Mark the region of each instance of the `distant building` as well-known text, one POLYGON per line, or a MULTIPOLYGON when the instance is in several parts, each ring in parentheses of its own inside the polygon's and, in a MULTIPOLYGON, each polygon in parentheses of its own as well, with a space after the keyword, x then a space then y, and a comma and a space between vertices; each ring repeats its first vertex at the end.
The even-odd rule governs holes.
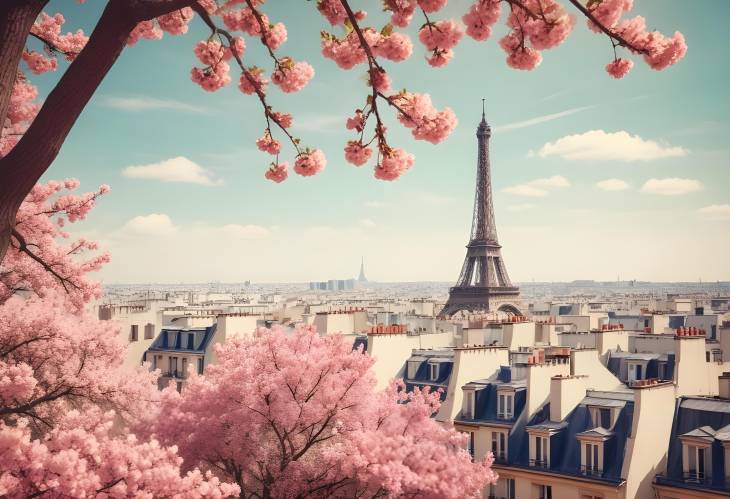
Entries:
POLYGON ((332 280, 324 281, 314 281, 309 283, 309 289, 312 290, 341 291, 354 290, 356 281, 353 279, 342 279, 336 280, 332 280))

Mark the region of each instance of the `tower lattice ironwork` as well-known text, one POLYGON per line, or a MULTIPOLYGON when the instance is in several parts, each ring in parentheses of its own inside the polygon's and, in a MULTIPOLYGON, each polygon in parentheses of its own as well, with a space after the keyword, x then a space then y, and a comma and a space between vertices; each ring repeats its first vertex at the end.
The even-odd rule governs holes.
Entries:
POLYGON ((456 285, 450 289, 448 301, 439 315, 448 316, 462 310, 473 312, 491 312, 502 311, 519 315, 520 309, 519 288, 511 283, 501 252, 501 246, 498 241, 493 205, 491 181, 491 167, 489 151, 489 140, 491 136, 491 129, 485 118, 483 103, 482 119, 477 129, 478 149, 478 162, 475 197, 470 239, 461 272, 456 285))

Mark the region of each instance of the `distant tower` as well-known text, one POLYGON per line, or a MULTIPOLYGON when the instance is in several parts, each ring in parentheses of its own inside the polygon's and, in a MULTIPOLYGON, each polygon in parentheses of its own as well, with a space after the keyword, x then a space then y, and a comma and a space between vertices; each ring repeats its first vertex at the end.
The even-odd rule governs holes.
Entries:
POLYGON ((363 283, 369 282, 368 281, 365 275, 364 268, 364 258, 361 258, 361 266, 359 276, 358 278, 358 282, 363 283))
POLYGON ((463 266, 456 285, 450 289, 448 301, 441 312, 440 316, 449 316, 461 310, 472 312, 495 312, 500 311, 521 315, 520 308, 519 288, 511 284, 501 253, 501 246, 498 241, 493 207, 491 181, 491 168, 489 154, 489 140, 491 136, 491 129, 485 118, 483 99, 482 119, 478 127, 476 135, 478 139, 478 170, 471 233, 463 266))

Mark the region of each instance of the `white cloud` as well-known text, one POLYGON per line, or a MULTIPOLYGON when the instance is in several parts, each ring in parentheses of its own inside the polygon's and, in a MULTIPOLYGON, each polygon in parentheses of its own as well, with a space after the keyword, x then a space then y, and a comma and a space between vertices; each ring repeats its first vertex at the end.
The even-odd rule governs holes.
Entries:
POLYGON ((377 226, 376 221, 375 223, 372 219, 366 218, 363 219, 359 221, 364 227, 369 228, 373 228, 377 226))
POLYGON ((529 182, 528 184, 535 187, 551 189, 552 188, 562 188, 569 187, 571 184, 566 178, 562 176, 557 175, 552 177, 537 179, 529 182))
POLYGON ((591 105, 592 106, 586 106, 574 108, 559 112, 540 116, 528 119, 523 121, 515 122, 504 125, 494 127, 495 132, 503 132, 528 127, 557 119, 596 107, 591 105))
POLYGON ((667 178, 659 179, 653 178, 646 181, 642 187, 640 192, 662 195, 680 195, 700 191, 703 187, 701 182, 695 179, 675 178, 667 178))
POLYGON ((623 180, 615 178, 610 178, 597 182, 596 185, 599 189, 611 192, 616 191, 620 191, 629 189, 629 184, 623 180))
POLYGON ((381 201, 369 200, 371 201, 366 201, 364 204, 365 207, 370 208, 379 208, 384 206, 384 203, 380 202, 381 201))
POLYGON ((152 235, 164 235, 174 233, 177 229, 173 224, 170 218, 167 214, 151 213, 153 214, 136 216, 128 221, 123 228, 125 231, 137 234, 152 235))
POLYGON ((718 205, 711 205, 703 207, 697 210, 697 213, 706 218, 713 220, 730 220, 730 204, 720 204, 718 205))
POLYGON ((562 188, 569 187, 571 184, 565 177, 556 175, 551 177, 535 179, 526 183, 508 187, 503 189, 503 192, 526 197, 543 197, 548 195, 550 189, 562 188))
POLYGON ((301 131, 313 133, 330 133, 338 131, 342 129, 346 122, 347 116, 343 115, 318 115, 314 116, 306 116, 298 117, 294 120, 293 129, 296 131, 301 131))
POLYGON ((687 156, 688 150, 677 146, 662 145, 654 141, 644 139, 636 135, 630 135, 627 131, 607 132, 600 130, 593 130, 581 134, 569 135, 561 138, 554 142, 548 142, 537 152, 540 157, 557 156, 570 160, 610 160, 633 161, 646 161, 664 158, 687 156))
POLYGON ((509 205, 507 208, 508 211, 515 212, 519 212, 526 211, 532 209, 535 205, 529 203, 525 203, 523 204, 519 204, 509 205))
POLYGON ((224 233, 238 238, 249 239, 259 239, 268 237, 270 234, 270 230, 264 227, 257 225, 226 224, 220 228, 224 233))
POLYGON ((151 164, 130 166, 124 168, 122 172, 123 176, 131 178, 150 179, 158 180, 166 182, 173 182, 190 183, 202 185, 213 185, 220 184, 221 180, 214 180, 213 173, 187 158, 181 156, 151 164))
POLYGON ((144 96, 105 96, 100 100, 103 106, 132 112, 162 109, 169 109, 188 112, 199 113, 204 113, 208 111, 205 108, 179 101, 167 99, 160 99, 144 96))

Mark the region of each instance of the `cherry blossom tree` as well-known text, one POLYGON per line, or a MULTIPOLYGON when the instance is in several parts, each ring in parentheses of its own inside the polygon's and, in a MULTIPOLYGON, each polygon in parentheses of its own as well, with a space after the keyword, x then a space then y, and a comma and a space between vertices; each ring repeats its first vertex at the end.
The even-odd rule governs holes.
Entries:
MULTIPOLYGON (((123 49, 144 39, 159 40, 164 34, 183 35, 196 14, 210 30, 210 37, 194 45, 193 52, 200 65, 192 68, 190 79, 206 91, 215 91, 232 83, 231 66, 236 68, 239 90, 260 100, 263 119, 263 135, 256 140, 257 147, 275 157, 263 176, 277 183, 288 178, 289 161, 280 158, 282 141, 292 145, 294 173, 311 176, 325 169, 326 158, 320 149, 305 147, 290 131, 293 119, 289 113, 273 109, 267 100, 270 83, 289 94, 301 90, 315 76, 311 65, 279 53, 287 37, 286 25, 269 18, 263 9, 265 0, 109 0, 90 37, 79 31, 63 34, 64 15, 43 13, 48 0, 8 0, 0 3, 0 196, 0 259, 11 241, 17 209, 43 173, 48 169, 81 112, 123 49), (27 72, 38 74, 59 69, 61 57, 70 64, 43 103, 37 102, 38 90, 28 81, 27 72), (257 39, 272 60, 269 70, 245 64, 245 54, 257 39), (43 46, 35 50, 30 42, 43 46)), ((671 38, 647 29, 644 17, 623 18, 632 8, 633 0, 470 0, 461 19, 434 19, 446 5, 448 0, 386 0, 382 1, 318 0, 315 6, 333 29, 320 32, 322 55, 344 70, 364 66, 368 83, 362 104, 345 123, 355 136, 344 145, 344 157, 356 167, 372 161, 377 179, 396 180, 414 164, 415 156, 388 143, 382 108, 393 107, 401 124, 412 131, 413 138, 439 144, 456 127, 456 117, 450 108, 436 109, 428 95, 396 89, 386 69, 386 62, 401 62, 413 55, 413 42, 407 33, 395 29, 408 27, 416 16, 423 19, 417 34, 432 67, 443 67, 455 56, 454 48, 466 35, 477 41, 487 40, 499 18, 503 17, 508 33, 498 41, 511 68, 531 71, 542 61, 542 52, 563 43, 574 27, 575 17, 566 7, 585 18, 589 29, 607 38, 614 52, 605 70, 614 78, 621 78, 630 71, 634 63, 617 50, 641 57, 652 69, 661 70, 676 63, 687 52, 683 36, 677 31, 671 38), (351 3, 377 9, 384 4, 392 19, 384 26, 369 25, 365 10, 353 10, 351 3)), ((398 82, 398 89, 410 82, 398 82)))
POLYGON ((394 384, 384 391, 375 391, 376 381, 371 368, 374 360, 339 335, 320 336, 310 327, 300 327, 288 335, 280 326, 270 330, 261 328, 251 338, 231 338, 217 349, 218 361, 207 367, 204 376, 192 376, 181 394, 172 385, 163 392, 159 412, 146 427, 166 445, 177 445, 188 466, 198 466, 240 486, 242 497, 272 498, 323 497, 435 497, 447 498, 480 497, 485 484, 497 480, 491 468, 491 456, 482 462, 473 462, 466 449, 466 435, 440 425, 431 416, 438 410, 440 393, 417 389, 407 394, 402 384, 394 384))
POLYGON ((77 180, 36 185, 20 207, 9 250, 0 267, 0 497, 33 497, 47 494, 53 497, 87 497, 101 495, 112 497, 222 497, 238 494, 238 487, 192 469, 183 476, 180 470, 182 461, 174 448, 161 446, 155 439, 140 440, 125 429, 148 413, 159 398, 156 388, 156 375, 141 367, 135 371, 122 370, 124 347, 118 340, 118 330, 114 324, 93 318, 85 309, 90 300, 101 295, 101 288, 86 275, 108 261, 108 255, 89 255, 96 247, 95 243, 82 239, 73 240, 63 229, 65 224, 83 219, 108 187, 103 185, 97 192, 76 195, 77 180))

